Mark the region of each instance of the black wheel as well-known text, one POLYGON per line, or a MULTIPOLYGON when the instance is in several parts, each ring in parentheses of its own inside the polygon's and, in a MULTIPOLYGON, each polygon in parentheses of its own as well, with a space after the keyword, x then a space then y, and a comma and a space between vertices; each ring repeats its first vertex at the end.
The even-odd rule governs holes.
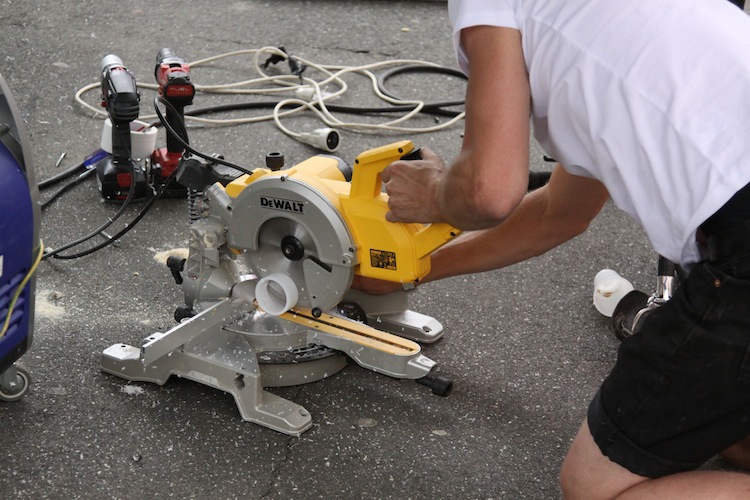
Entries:
POLYGON ((28 390, 31 382, 31 377, 29 371, 22 365, 16 365, 16 379, 13 387, 6 387, 0 384, 0 401, 13 402, 22 398, 28 390))

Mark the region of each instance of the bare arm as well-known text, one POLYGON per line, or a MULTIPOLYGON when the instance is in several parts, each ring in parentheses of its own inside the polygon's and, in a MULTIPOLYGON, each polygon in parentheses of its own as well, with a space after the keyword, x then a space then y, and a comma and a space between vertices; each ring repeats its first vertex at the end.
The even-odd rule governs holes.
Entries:
POLYGON ((519 32, 511 29, 485 26, 464 29, 462 40, 471 62, 471 74, 467 86, 465 134, 461 152, 449 170, 434 154, 426 153, 424 161, 406 162, 395 162, 384 171, 382 177, 388 193, 391 211, 386 218, 393 222, 446 222, 465 230, 484 228, 494 226, 503 221, 514 209, 525 193, 528 179, 528 159, 530 96, 528 81, 519 32))
POLYGON ((584 232, 593 218, 597 215, 608 198, 607 190, 599 181, 569 174, 560 166, 556 166, 548 185, 526 195, 519 205, 503 223, 493 228, 465 233, 432 254, 432 271, 424 278, 423 283, 457 275, 487 271, 508 266, 542 254, 584 232))
MULTIPOLYGON (((462 229, 470 230, 432 254, 432 270, 422 281, 426 282, 457 275, 480 272, 507 266, 541 254, 583 232, 605 203, 608 193, 602 184, 595 180, 571 175, 557 166, 547 186, 526 195, 528 176, 530 92, 519 32, 511 29, 479 26, 462 31, 462 42, 471 63, 471 74, 467 91, 466 129, 461 153, 449 169, 432 153, 426 150, 423 161, 395 162, 384 171, 382 177, 389 195, 390 212, 387 216, 389 221, 418 222, 448 222, 462 229)), ((401 285, 358 278, 353 286, 369 293, 384 293, 397 290, 401 285)))
MULTIPOLYGON (((608 193, 605 187, 597 180, 571 175, 558 165, 555 169, 547 185, 526 195, 510 216, 501 224, 492 228, 464 233, 432 254, 431 272, 421 281, 424 283, 458 275, 488 271, 511 265, 544 253, 584 232, 593 218, 597 215, 608 198, 608 193)), ((372 294, 390 293, 401 289, 401 284, 356 277, 353 287, 372 294)))

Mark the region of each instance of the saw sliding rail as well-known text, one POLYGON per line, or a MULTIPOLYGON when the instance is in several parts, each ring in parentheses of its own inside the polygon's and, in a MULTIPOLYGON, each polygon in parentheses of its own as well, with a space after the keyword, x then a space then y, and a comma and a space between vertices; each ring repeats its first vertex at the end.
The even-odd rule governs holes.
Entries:
POLYGON ((101 366, 103 371, 128 380, 165 384, 172 375, 198 382, 232 394, 243 419, 297 437, 312 425, 311 415, 304 407, 264 390, 264 387, 295 385, 321 380, 345 368, 347 356, 364 368, 396 378, 425 380, 437 363, 420 353, 422 348, 416 342, 343 318, 326 314, 316 318, 308 311, 289 311, 277 317, 249 307, 248 303, 228 298, 219 301, 164 333, 157 332, 146 338, 141 348, 123 344, 114 344, 103 352, 101 366), (323 353, 310 359, 289 362, 263 363, 264 359, 279 360, 296 348, 304 349, 307 345, 323 349, 323 353))

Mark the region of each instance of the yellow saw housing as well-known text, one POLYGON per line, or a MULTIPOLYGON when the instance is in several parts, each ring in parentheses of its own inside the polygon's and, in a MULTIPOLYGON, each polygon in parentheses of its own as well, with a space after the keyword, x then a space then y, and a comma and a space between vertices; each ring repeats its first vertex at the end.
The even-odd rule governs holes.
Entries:
POLYGON ((405 283, 420 281, 430 270, 430 253, 460 234, 459 230, 447 224, 391 223, 384 217, 388 211, 388 195, 382 192, 381 173, 388 165, 413 151, 413 141, 405 140, 365 151, 358 156, 354 163, 351 182, 347 182, 339 167, 339 159, 329 156, 315 156, 288 169, 276 171, 256 169, 253 174, 240 177, 226 186, 226 194, 234 199, 247 187, 259 179, 272 177, 291 178, 308 185, 325 197, 342 216, 355 241, 358 265, 353 272, 361 276, 395 282, 405 283))

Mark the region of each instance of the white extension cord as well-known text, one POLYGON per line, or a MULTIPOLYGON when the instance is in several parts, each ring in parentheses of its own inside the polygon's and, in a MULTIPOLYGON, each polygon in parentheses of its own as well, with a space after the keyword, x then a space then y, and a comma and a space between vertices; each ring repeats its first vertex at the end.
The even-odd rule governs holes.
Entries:
MULTIPOLYGON (((425 101, 396 99, 383 94, 378 87, 374 70, 408 65, 439 69, 439 65, 426 61, 402 59, 389 60, 360 66, 344 66, 322 65, 294 56, 296 61, 322 74, 322 78, 318 80, 302 75, 267 75, 260 60, 276 55, 286 60, 290 55, 275 47, 264 47, 259 49, 249 49, 230 52, 188 63, 191 69, 207 65, 219 60, 235 57, 253 55, 254 68, 260 77, 253 79, 218 85, 195 85, 196 91, 208 94, 261 95, 280 93, 295 96, 279 100, 271 114, 243 118, 223 119, 207 118, 185 115, 186 121, 210 125, 224 126, 256 123, 273 120, 280 130, 291 137, 328 152, 333 152, 341 141, 337 129, 355 132, 395 132, 411 134, 433 132, 449 127, 464 119, 463 112, 442 123, 426 127, 410 127, 405 124, 421 112, 425 105, 425 101), (373 91, 378 98, 392 105, 414 107, 396 118, 378 123, 364 123, 340 120, 327 109, 326 102, 342 96, 349 88, 343 77, 349 74, 358 74, 366 77, 371 81, 373 91), (281 123, 281 119, 305 111, 312 112, 326 126, 309 133, 300 133, 292 131, 281 123), (329 86, 335 87, 334 91, 328 90, 329 86)), ((83 95, 101 86, 99 82, 84 86, 76 92, 75 99, 78 104, 98 116, 107 118, 107 112, 100 107, 93 106, 84 101, 83 95)), ((138 88, 158 91, 158 85, 138 82, 138 88)), ((155 119, 156 114, 140 117, 143 122, 155 119)))

